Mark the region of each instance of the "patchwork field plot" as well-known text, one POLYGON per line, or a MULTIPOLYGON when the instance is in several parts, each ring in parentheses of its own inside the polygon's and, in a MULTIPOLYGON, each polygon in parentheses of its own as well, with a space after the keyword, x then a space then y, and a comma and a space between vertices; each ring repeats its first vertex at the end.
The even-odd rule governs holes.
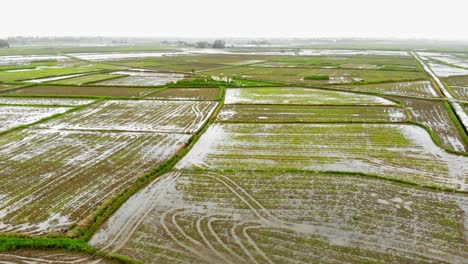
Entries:
POLYGON ((351 93, 330 91, 315 89, 295 87, 289 87, 285 88, 231 88, 226 90, 226 94, 225 103, 228 104, 308 104, 312 105, 315 104, 331 104, 354 105, 358 104, 367 105, 391 105, 395 103, 377 96, 364 95, 351 93))
POLYGON ((135 71, 119 71, 111 74, 124 75, 128 77, 116 78, 109 80, 96 83, 102 85, 113 85, 136 86, 157 86, 164 85, 168 83, 175 82, 184 78, 184 75, 180 74, 166 73, 162 73, 139 71, 141 72, 135 71))
POLYGON ((341 263, 356 263, 379 262, 400 263, 461 262, 468 257, 464 238, 463 223, 468 204, 466 196, 441 193, 411 187, 393 182, 347 175, 252 171, 223 172, 207 171, 172 171, 153 183, 126 202, 93 237, 91 244, 107 251, 127 256, 148 263, 172 263, 176 261, 210 263, 341 263))
POLYGON ((159 99, 180 100, 216 100, 219 98, 220 92, 218 88, 171 88, 150 95, 145 97, 145 99, 159 99))
POLYGON ((96 256, 79 253, 74 252, 74 253, 62 250, 26 250, 17 250, 8 252, 0 253, 0 263, 19 264, 51 264, 58 263, 56 264, 71 263, 81 264, 90 263, 115 264, 121 262, 106 259, 96 256))
POLYGON ((403 103, 408 110, 410 115, 410 119, 426 126, 432 131, 444 147, 458 151, 468 151, 468 146, 466 142, 464 142, 463 138, 450 116, 444 102, 440 101, 430 101, 406 98, 400 97, 402 98, 395 98, 403 103))
POLYGON ((103 102, 69 114, 62 118, 38 125, 40 127, 58 129, 113 130, 134 131, 161 132, 192 133, 198 131, 209 117, 217 104, 216 102, 188 101, 165 101, 143 100, 134 101, 128 100, 112 100, 103 102))
POLYGON ((72 106, 76 106, 88 104, 94 102, 94 100, 87 99, 57 98, 37 98, 15 97, 0 97, 0 105, 49 105, 72 106))
POLYGON ((424 185, 432 185, 464 190, 468 189, 466 173, 468 169, 468 158, 447 153, 433 143, 428 133, 422 128, 413 125, 379 124, 216 124, 209 128, 189 153, 178 163, 177 168, 182 169, 202 168, 207 169, 238 170, 248 169, 253 170, 296 170, 358 172, 370 174, 377 174, 383 177, 396 179, 424 185))
POLYGON ((408 82, 386 83, 359 85, 337 86, 333 86, 333 88, 340 89, 355 91, 359 91, 377 93, 387 94, 394 95, 411 96, 416 97, 439 97, 432 86, 430 81, 417 81, 413 82, 408 82))
POLYGON ((118 97, 140 97, 155 91, 155 90, 150 88, 116 87, 82 86, 51 86, 34 86, 15 90, 2 93, 5 94, 31 95, 48 96, 95 96, 118 97))
MULTIPOLYGON (((24 55, 0 58, 0 252, 0 263, 116 263, 138 261, 145 263, 464 263, 468 257, 468 140, 460 122, 468 120, 468 54, 463 52, 443 53, 415 52, 401 45, 392 50, 351 50, 352 43, 344 45, 349 49, 332 50, 319 43, 279 47, 274 40, 270 45, 248 43, 222 49, 188 47, 184 42, 156 45, 115 43, 107 47, 14 47, 0 50, 0 54, 45 54, 37 57, 24 55)), ((383 49, 390 45, 375 43, 383 49)))
POLYGON ((70 226, 84 218, 108 197, 131 185, 135 178, 150 170, 176 153, 189 139, 190 135, 129 132, 78 131, 50 129, 27 129, 3 135, 0 139, 0 153, 2 181, 0 185, 0 232, 16 232, 26 234, 37 234, 66 231, 70 226))
POLYGON ((258 64, 255 66, 272 67, 314 68, 327 68, 370 69, 395 70, 408 71, 420 71, 417 62, 407 54, 404 56, 355 56, 312 56, 294 56, 284 57, 276 59, 274 58, 267 62, 258 64))
POLYGON ((225 105, 218 114, 218 121, 223 122, 264 122, 287 123, 296 122, 300 123, 313 122, 402 122, 406 120, 406 115, 403 109, 395 107, 379 106, 307 106, 300 106, 296 105, 292 106, 286 105, 225 105))
POLYGON ((44 118, 57 114, 66 112, 70 108, 64 107, 44 107, 22 106, 0 106, 0 132, 5 131, 18 126, 30 124, 38 121, 44 118))

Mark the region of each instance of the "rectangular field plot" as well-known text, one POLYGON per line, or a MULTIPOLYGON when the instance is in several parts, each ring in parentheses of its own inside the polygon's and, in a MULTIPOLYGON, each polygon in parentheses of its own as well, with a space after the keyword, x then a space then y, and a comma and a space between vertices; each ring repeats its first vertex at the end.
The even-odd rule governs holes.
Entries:
POLYGON ((19 126, 33 123, 50 116, 66 112, 69 108, 65 107, 61 107, 23 106, 0 106, 0 132, 19 126))
POLYGON ((94 100, 87 99, 55 98, 37 98, 15 97, 0 97, 0 105, 45 105, 68 106, 76 106, 88 104, 94 102, 94 100))
POLYGON ((182 169, 203 168, 215 169, 238 170, 248 169, 253 170, 298 170, 358 172, 369 174, 376 174, 382 177, 392 178, 424 185, 434 185, 464 190, 468 189, 467 179, 468 163, 468 157, 451 154, 444 151, 433 142, 426 130, 414 125, 380 124, 215 124, 208 129, 193 148, 175 167, 182 169))
POLYGON ((364 56, 341 56, 337 54, 334 56, 303 56, 305 57, 297 56, 290 56, 271 60, 271 61, 259 64, 255 66, 273 67, 296 67, 305 68, 309 67, 318 68, 327 68, 368 69, 396 70, 405 71, 419 71, 418 64, 414 58, 407 56, 403 57, 399 56, 372 56, 368 55, 364 56))
POLYGON ((107 74, 88 74, 90 75, 80 76, 78 77, 55 81, 50 83, 54 84, 67 85, 80 85, 88 83, 102 81, 117 78, 124 76, 125 75, 107 74))
POLYGON ((355 91, 362 91, 367 92, 387 94, 394 95, 411 96, 418 97, 439 97, 432 86, 430 81, 416 81, 414 82, 405 82, 389 83, 369 84, 365 85, 333 86, 333 88, 343 89, 355 91))
POLYGON ((72 67, 68 68, 59 68, 61 69, 54 68, 50 68, 37 70, 8 72, 9 71, 0 71, 0 80, 4 82, 18 81, 43 82, 58 80, 66 78, 69 78, 85 74, 97 70, 94 68, 89 68, 72 67))
POLYGON ((446 78, 441 78, 441 80, 447 84, 453 92, 454 96, 458 98, 468 100, 468 75, 464 75, 466 76, 454 76, 446 78))
POLYGON ((36 86, 13 90, 14 91, 4 92, 3 94, 35 95, 56 96, 96 96, 119 97, 140 97, 150 93, 154 91, 154 89, 148 88, 138 88, 116 87, 80 86, 57 86, 36 86))
POLYGON ((411 120, 422 124, 428 127, 435 135, 443 146, 449 149, 460 151, 468 152, 468 145, 464 142, 463 138, 451 118, 444 102, 438 101, 428 101, 401 97, 396 99, 402 102, 408 110, 411 120))
POLYGON ((102 85, 110 85, 139 86, 157 86, 164 85, 168 83, 175 82, 184 78, 184 74, 163 73, 139 71, 119 71, 111 74, 124 75, 128 75, 125 77, 117 78, 109 80, 96 83, 102 85))
POLYGON ((211 114, 217 104, 216 102, 188 101, 164 101, 142 100, 135 101, 125 100, 113 100, 103 102, 69 114, 60 119, 55 120, 39 125, 39 127, 58 129, 102 130, 143 131, 156 132, 194 133, 200 129, 211 114))
POLYGON ((150 95, 145 97, 145 99, 158 99, 179 100, 218 100, 220 92, 218 88, 171 88, 150 95))
POLYGON ((453 263, 462 263, 468 256, 464 236, 464 227, 468 201, 466 196, 433 191, 388 181, 342 174, 306 173, 247 171, 179 171, 175 170, 163 176, 132 197, 101 227, 91 240, 91 245, 147 263, 173 263, 175 259, 189 263, 324 263, 367 263, 428 263, 442 260, 453 263))
POLYGON ((1 84, 0 84, 0 92, 12 89, 18 87, 18 85, 1 84))
POLYGON ((86 216, 108 197, 131 185, 133 180, 142 174, 156 167, 176 153, 188 140, 191 135, 130 132, 67 131, 52 129, 27 129, 3 135, 0 139, 0 174, 2 178, 0 186, 0 232, 15 232, 27 234, 37 234, 66 231, 69 227, 86 216))
POLYGON ((406 120, 406 115, 403 109, 395 107, 381 106, 306 106, 271 105, 225 105, 218 115, 218 121, 223 122, 272 122, 279 123, 283 122, 288 123, 296 122, 300 123, 313 122, 401 122, 406 120))
POLYGON ((396 103, 377 96, 366 95, 343 92, 329 91, 316 89, 295 87, 277 88, 261 88, 231 88, 226 90, 225 104, 277 104, 320 105, 332 104, 347 105, 391 105, 396 103))
POLYGON ((97 263, 104 264, 116 264, 115 261, 89 254, 68 251, 64 250, 56 249, 18 249, 13 251, 3 252, 0 255, 0 263, 8 263, 12 264, 14 263, 21 264, 19 263, 50 264, 68 263, 81 264, 97 263))

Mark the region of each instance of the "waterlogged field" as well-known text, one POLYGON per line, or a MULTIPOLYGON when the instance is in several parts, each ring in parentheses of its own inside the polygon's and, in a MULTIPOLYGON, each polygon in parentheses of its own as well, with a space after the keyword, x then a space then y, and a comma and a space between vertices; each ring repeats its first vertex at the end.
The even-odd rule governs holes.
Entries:
POLYGON ((0 263, 17 264, 53 264, 74 263, 79 264, 92 263, 113 264, 120 263, 119 261, 106 259, 95 255, 91 255, 80 253, 74 252, 70 252, 63 250, 35 250, 31 249, 29 250, 23 249, 8 252, 0 253, 0 263))
POLYGON ((460 124, 467 112, 467 54, 396 51, 311 49, 300 47, 240 47, 232 49, 202 49, 121 44, 112 47, 2 48, 0 60, 0 249, 13 250, 0 253, 0 263, 121 263, 108 253, 144 263, 465 263, 468 258, 467 226, 468 220, 468 137, 460 124), (101 250, 97 255, 84 254, 95 251, 91 247, 101 250), (72 249, 83 253, 50 248, 72 249))
POLYGON ((218 103, 214 102, 190 101, 166 101, 144 100, 133 101, 131 100, 112 100, 103 102, 69 114, 60 119, 52 120, 37 126, 42 128, 61 129, 96 130, 113 130, 134 131, 159 132, 193 133, 199 130, 209 117, 218 103))
POLYGON ((404 104, 410 115, 410 119, 426 126, 431 130, 444 147, 458 151, 467 152, 468 150, 468 142, 464 141, 463 137, 460 131, 459 131, 451 118, 447 109, 448 104, 441 101, 428 101, 410 98, 399 97, 394 99, 398 100, 404 104))
POLYGON ((66 107, 53 107, 31 106, 0 106, 0 132, 2 132, 18 126, 30 124, 38 121, 44 118, 52 116, 56 114, 64 113, 70 109, 66 107))
POLYGON ((132 185, 134 179, 144 173, 149 171, 176 153, 188 140, 190 136, 183 134, 166 134, 135 132, 115 132, 43 129, 27 129, 3 135, 0 139, 0 152, 2 183, 0 187, 0 232, 13 232, 25 234, 37 234, 66 231, 74 224, 83 219, 108 197, 132 185))
POLYGON ((0 97, 0 105, 43 105, 48 106, 46 105, 55 106, 76 106, 89 104, 95 101, 90 99, 67 98, 37 98, 15 97, 0 97))
POLYGON ((332 87, 336 89, 341 89, 355 91, 361 91, 365 92, 386 94, 395 95, 407 96, 427 98, 434 98, 439 97, 432 85, 430 81, 416 81, 412 82, 404 82, 388 83, 384 83, 361 85, 335 86, 332 87))
POLYGON ((468 257, 464 237, 463 225, 468 203, 466 196, 447 193, 440 193, 387 181, 341 174, 257 171, 199 171, 175 170, 165 175, 131 198, 102 227, 91 240, 91 244, 107 251, 127 256, 145 263, 199 262, 204 263, 299 263, 331 262, 356 263, 379 262, 399 263, 462 262, 468 257))
POLYGON ((434 144, 428 133, 422 128, 410 125, 372 124, 215 124, 210 127, 193 148, 176 167, 180 169, 209 169, 234 170, 293 170, 358 172, 362 173, 379 175, 385 178, 397 179, 424 185, 446 187, 462 190, 468 190, 466 175, 468 168, 468 158, 447 153, 434 144))
POLYGON ((217 100, 220 95, 220 90, 217 88, 170 88, 147 96, 146 95, 145 99, 160 99, 165 100, 163 99, 172 100, 217 100))
POLYGON ((56 81, 48 82, 52 84, 67 85, 82 85, 84 84, 97 82, 111 79, 118 78, 125 76, 126 75, 108 74, 90 74, 86 75, 77 77, 64 79, 56 81))
POLYGON ((112 73, 120 76, 125 75, 121 78, 116 78, 109 80, 95 83, 101 85, 112 85, 135 86, 159 86, 164 85, 168 83, 176 82, 184 78, 184 74, 166 73, 161 73, 141 71, 120 71, 112 73))
POLYGON ((35 86, 17 89, 3 93, 1 94, 23 95, 46 96, 78 96, 101 97, 141 97, 156 91, 155 89, 147 88, 123 87, 115 87, 93 86, 60 86, 54 85, 46 86, 35 86))
POLYGON ((331 122, 402 122, 406 120, 406 115, 403 109, 395 107, 379 106, 331 106, 310 106, 306 105, 302 106, 296 105, 225 105, 218 114, 218 121, 223 122, 243 122, 248 123, 252 122, 283 123, 289 123, 294 122, 298 123, 331 122))
POLYGON ((289 104, 312 105, 316 104, 321 105, 333 104, 350 105, 391 105, 396 103, 377 96, 365 95, 342 92, 331 91, 307 88, 295 87, 289 87, 285 88, 231 88, 226 90, 225 104, 289 104))
POLYGON ((453 76, 445 78, 441 78, 442 82, 443 81, 449 86, 453 93, 455 97, 466 100, 468 100, 468 75, 464 75, 466 76, 453 76))

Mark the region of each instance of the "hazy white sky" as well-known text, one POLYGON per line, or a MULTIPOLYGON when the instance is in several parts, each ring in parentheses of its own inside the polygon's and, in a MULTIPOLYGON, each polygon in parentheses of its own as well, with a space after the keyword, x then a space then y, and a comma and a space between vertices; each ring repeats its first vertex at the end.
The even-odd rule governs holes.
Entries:
POLYGON ((384 37, 407 38, 468 39, 468 0, 324 0, 320 1, 310 0, 192 0, 74 0, 7 0, 0 2, 0 37, 21 35, 40 36, 156 36, 179 37, 384 37))

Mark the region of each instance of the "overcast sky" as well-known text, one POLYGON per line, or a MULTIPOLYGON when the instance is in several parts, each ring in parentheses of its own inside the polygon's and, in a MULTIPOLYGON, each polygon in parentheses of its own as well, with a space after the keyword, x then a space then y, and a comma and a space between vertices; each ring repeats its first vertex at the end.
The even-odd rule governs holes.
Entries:
POLYGON ((191 0, 67 0, 4 0, 0 5, 0 37, 21 35, 36 36, 122 36, 189 37, 361 37, 407 38, 458 39, 468 40, 468 0, 325 0, 321 1, 309 0, 191 0))

